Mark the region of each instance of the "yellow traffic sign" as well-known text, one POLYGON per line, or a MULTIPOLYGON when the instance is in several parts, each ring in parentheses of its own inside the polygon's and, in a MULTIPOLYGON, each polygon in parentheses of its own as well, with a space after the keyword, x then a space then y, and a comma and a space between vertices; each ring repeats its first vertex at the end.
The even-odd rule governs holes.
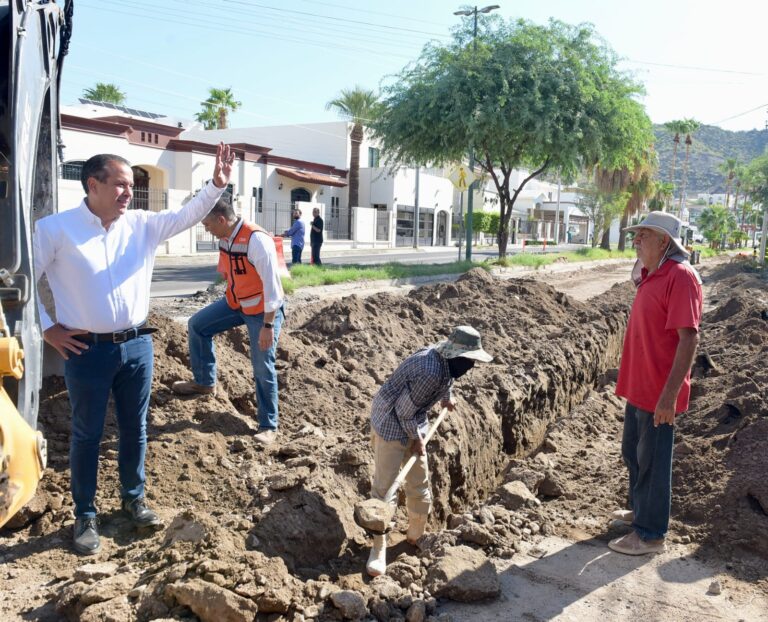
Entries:
POLYGON ((448 177, 457 189, 462 192, 466 191, 469 187, 476 179, 475 174, 467 166, 460 164, 453 168, 448 177))

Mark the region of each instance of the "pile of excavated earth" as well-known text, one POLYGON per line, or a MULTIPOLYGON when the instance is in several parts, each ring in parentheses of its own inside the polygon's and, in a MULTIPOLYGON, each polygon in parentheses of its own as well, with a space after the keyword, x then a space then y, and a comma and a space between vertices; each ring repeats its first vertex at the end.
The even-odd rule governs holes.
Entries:
MULTIPOLYGON (((302 305, 290 310, 279 344, 280 430, 277 443, 263 450, 250 440, 257 427, 247 333, 238 329, 217 338, 218 383, 215 395, 181 399, 168 390, 173 381, 190 378, 185 324, 154 314, 156 357, 147 460, 148 501, 167 523, 162 532, 136 533, 119 510, 116 427, 110 416, 103 445, 98 498, 104 549, 92 559, 77 557, 70 549, 72 518, 68 484, 69 405, 62 378, 48 379, 39 420, 49 442, 49 468, 33 503, 6 528, 0 547, 7 597, 0 609, 2 619, 111 621, 140 620, 234 621, 371 620, 450 620, 441 609, 448 600, 471 602, 497 598, 501 587, 494 563, 553 534, 566 538, 615 538, 606 517, 625 502, 626 477, 618 453, 624 405, 612 394, 633 290, 628 282, 582 303, 542 282, 528 279, 498 279, 477 268, 454 282, 427 285, 405 294, 375 294, 302 305), (447 418, 429 448, 434 507, 429 531, 415 547, 404 541, 405 514, 397 513, 387 574, 372 580, 363 573, 371 538, 353 522, 353 506, 370 490, 369 403, 380 385, 403 358, 420 347, 440 341, 457 324, 471 324, 479 330, 495 362, 475 369, 456 385, 457 409, 447 418)), ((732 573, 766 587, 768 545, 768 290, 760 276, 733 265, 704 271, 708 289, 700 352, 695 362, 692 406, 678 422, 675 455, 672 541, 698 544, 702 553, 727 560, 732 573)))

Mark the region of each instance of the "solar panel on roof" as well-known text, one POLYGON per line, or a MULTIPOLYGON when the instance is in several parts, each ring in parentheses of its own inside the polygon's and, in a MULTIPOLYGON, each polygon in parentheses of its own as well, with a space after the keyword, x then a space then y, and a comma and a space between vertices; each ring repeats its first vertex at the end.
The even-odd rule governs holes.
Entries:
POLYGON ((93 105, 116 110, 135 116, 151 119, 156 119, 164 117, 166 115, 144 111, 114 104, 109 102, 102 102, 91 100, 84 98, 79 98, 80 103, 88 105, 93 105))

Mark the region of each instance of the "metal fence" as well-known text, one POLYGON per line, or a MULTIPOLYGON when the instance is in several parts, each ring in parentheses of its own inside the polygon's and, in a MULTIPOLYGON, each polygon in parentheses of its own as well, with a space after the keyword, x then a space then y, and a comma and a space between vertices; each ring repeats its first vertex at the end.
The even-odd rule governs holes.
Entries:
POLYGON ((252 222, 277 235, 282 234, 285 230, 289 229, 292 223, 291 217, 294 204, 290 202, 272 201, 255 201, 252 206, 252 222))
POLYGON ((325 239, 330 240, 352 240, 352 210, 348 207, 326 207, 326 216, 324 225, 325 231, 324 230, 325 239))
POLYGON ((387 241, 389 238, 389 212, 386 206, 376 208, 376 241, 387 241))
MULTIPOLYGON (((414 240, 415 218, 415 207, 398 204, 397 209, 396 240, 394 245, 401 247, 412 246, 414 240)), ((434 209, 428 208, 419 208, 419 215, 418 240, 418 246, 432 246, 434 243, 433 237, 434 225, 434 209)))
POLYGON ((166 191, 157 189, 134 187, 133 192, 133 198, 131 204, 131 209, 139 209, 156 212, 167 209, 168 205, 168 196, 166 191))

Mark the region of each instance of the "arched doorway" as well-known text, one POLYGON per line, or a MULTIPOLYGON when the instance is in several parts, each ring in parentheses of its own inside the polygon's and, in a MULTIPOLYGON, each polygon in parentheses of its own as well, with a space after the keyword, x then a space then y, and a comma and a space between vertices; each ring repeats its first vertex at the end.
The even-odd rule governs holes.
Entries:
POLYGON ((147 170, 138 166, 133 166, 132 169, 134 177, 133 199, 130 208, 136 209, 149 210, 149 196, 150 176, 147 170))
POLYGON ((311 202, 311 193, 307 189, 303 188, 296 188, 292 190, 291 189, 290 198, 291 203, 294 207, 296 202, 311 202))

